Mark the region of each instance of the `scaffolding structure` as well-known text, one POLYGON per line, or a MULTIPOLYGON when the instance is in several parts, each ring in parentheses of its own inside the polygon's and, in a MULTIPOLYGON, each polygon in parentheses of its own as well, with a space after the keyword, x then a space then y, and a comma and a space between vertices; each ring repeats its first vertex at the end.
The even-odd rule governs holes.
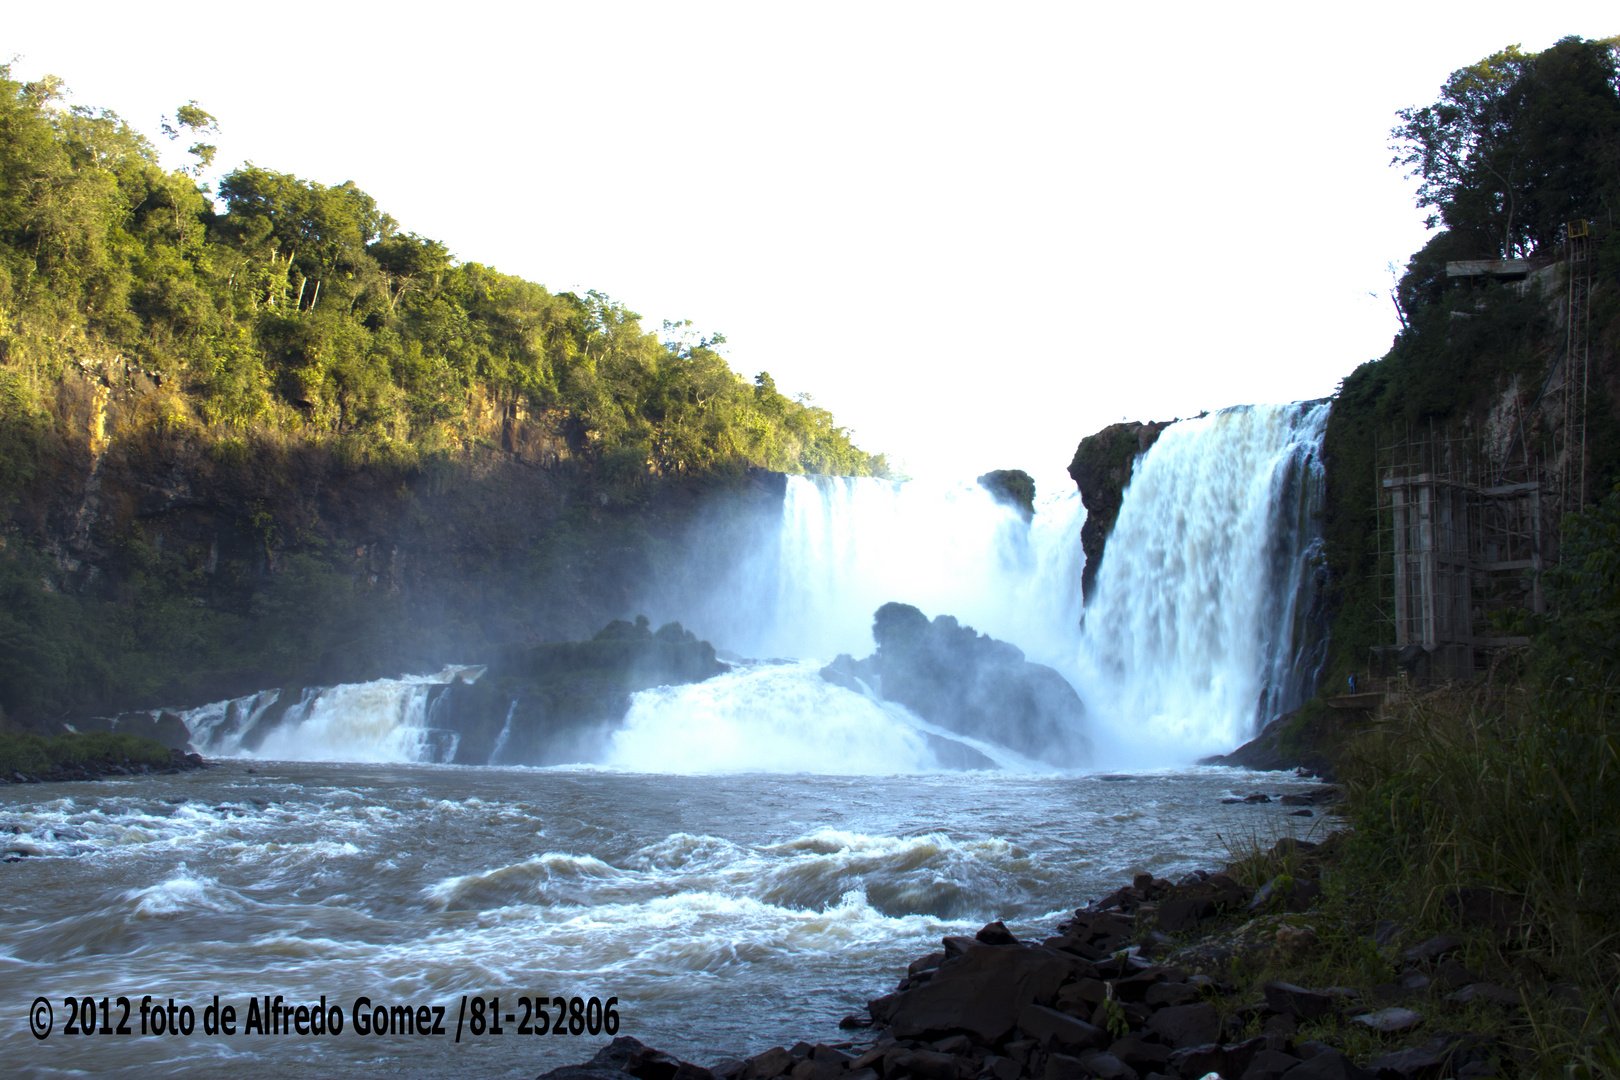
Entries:
POLYGON ((1375 447, 1381 611, 1388 643, 1373 649, 1380 668, 1420 680, 1471 678, 1489 665, 1493 651, 1529 641, 1497 631, 1493 616, 1507 609, 1545 611, 1540 572, 1557 561, 1561 522, 1566 514, 1581 511, 1588 498, 1587 412, 1591 378, 1589 334, 1593 260, 1593 225, 1580 219, 1568 223, 1558 258, 1448 262, 1448 276, 1510 279, 1527 289, 1532 278, 1561 263, 1563 298, 1557 309, 1563 323, 1563 346, 1529 412, 1541 415, 1544 424, 1536 452, 1526 434, 1526 418, 1515 399, 1516 433, 1498 460, 1489 460, 1479 439, 1435 430, 1392 429, 1388 444, 1375 447))
POLYGON ((1559 456, 1561 501, 1566 512, 1577 512, 1585 505, 1587 494, 1587 402, 1590 381, 1588 340, 1592 265, 1590 223, 1582 220, 1567 223, 1565 246, 1565 342, 1563 370, 1561 452, 1559 456))
POLYGON ((1377 447, 1378 532, 1377 557, 1383 582, 1381 610, 1393 643, 1374 649, 1381 669, 1395 664, 1417 679, 1469 679, 1489 664, 1491 653, 1503 647, 1527 643, 1527 639, 1502 634, 1493 627, 1492 614, 1508 608, 1543 610, 1539 572, 1554 557, 1558 504, 1546 497, 1543 465, 1528 458, 1518 467, 1492 467, 1475 440, 1434 431, 1416 432, 1396 428, 1388 444, 1377 447))

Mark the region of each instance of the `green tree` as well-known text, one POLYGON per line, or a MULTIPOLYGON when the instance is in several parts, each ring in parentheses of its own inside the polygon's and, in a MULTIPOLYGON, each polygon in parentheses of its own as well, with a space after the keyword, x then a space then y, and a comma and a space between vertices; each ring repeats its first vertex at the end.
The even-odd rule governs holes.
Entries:
POLYGON ((1567 220, 1613 213, 1617 162, 1613 146, 1620 128, 1620 84, 1612 42, 1569 38, 1534 56, 1512 46, 1451 74, 1435 103, 1399 110, 1400 124, 1392 130, 1397 165, 1410 167, 1420 180, 1417 205, 1433 209, 1426 222, 1432 228, 1441 224, 1485 253, 1514 258, 1557 242, 1567 220))

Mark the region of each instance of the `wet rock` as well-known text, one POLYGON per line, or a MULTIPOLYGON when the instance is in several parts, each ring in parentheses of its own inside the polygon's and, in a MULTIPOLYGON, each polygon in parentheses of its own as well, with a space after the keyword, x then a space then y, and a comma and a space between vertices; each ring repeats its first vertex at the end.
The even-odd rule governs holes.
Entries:
POLYGON ((1220 1032, 1220 1018, 1214 1006, 1207 1003, 1167 1007, 1154 1012, 1146 1027, 1168 1045, 1178 1048, 1192 1047, 1216 1041, 1220 1032))
POLYGON ((1169 973, 1166 969, 1154 966, 1146 968, 1127 977, 1119 979, 1114 983, 1114 995, 1120 1002, 1144 1002, 1149 991, 1166 979, 1169 973))
POLYGON ((953 1055, 935 1051, 915 1050, 903 1053, 894 1060, 893 1068, 927 1080, 958 1080, 958 1063, 960 1059, 953 1055))
POLYGON ((1334 1000, 1328 995, 1284 982, 1275 981, 1264 984, 1262 988, 1267 1007, 1273 1012, 1308 1020, 1320 1019, 1334 1010, 1334 1000))
POLYGON ((1031 1003, 1021 1010, 1017 1018, 1018 1029, 1044 1046, 1054 1046, 1074 1051, 1103 1048, 1109 1044, 1109 1037, 1102 1028, 1056 1010, 1031 1003))
POLYGON ((1382 946, 1389 945, 1397 939, 1402 928, 1400 924, 1394 920, 1388 919, 1381 919, 1376 922, 1373 933, 1371 937, 1375 944, 1382 946))
POLYGON ((979 945, 966 951, 959 960, 943 964, 929 983, 898 995, 885 1018, 874 1007, 873 1016, 888 1022, 899 1039, 964 1032, 991 1046, 1013 1030, 1023 1008, 1036 1002, 1050 1002, 1072 971, 1072 962, 1059 953, 1040 947, 996 947, 979 945))
POLYGON ((1256 792, 1243 797, 1243 802, 1247 804, 1264 804, 1272 802, 1270 797, 1264 793, 1256 792))
POLYGON ((1301 1059, 1280 1050, 1262 1049, 1256 1053, 1240 1076, 1240 1080, 1278 1080, 1301 1063, 1301 1059))
POLYGON ((1385 1055, 1369 1062, 1368 1069, 1380 1080, 1428 1080, 1442 1076, 1448 1061, 1448 1054, 1429 1046, 1410 1048, 1385 1055))
POLYGON ((1173 1052, 1170 1047, 1148 1041, 1138 1035, 1129 1035, 1115 1041, 1108 1047, 1108 1052, 1140 1073, 1155 1070, 1162 1071, 1168 1067, 1173 1052))
POLYGON ((1178 1050, 1173 1053, 1169 1063, 1169 1068, 1174 1074, 1185 1077, 1203 1077, 1210 1073, 1224 1074, 1228 1067, 1226 1048, 1216 1043, 1212 1042, 1178 1050))
POLYGON ((1398 1007, 1390 1007, 1351 1018, 1350 1023, 1356 1024, 1383 1035, 1395 1035, 1411 1030, 1423 1022, 1423 1016, 1414 1010, 1398 1007))
POLYGON ((975 935, 976 940, 982 943, 990 945, 1015 945, 1019 943, 1016 938, 999 919, 985 925, 975 935))
POLYGON ((623 1080, 626 1075, 642 1080, 715 1080, 716 1075, 708 1069, 687 1063, 648 1046, 631 1037, 619 1036, 584 1065, 563 1067, 542 1075, 541 1080, 623 1080))
POLYGON ((769 1080, 788 1071, 794 1064, 792 1056, 786 1048, 777 1046, 751 1058, 743 1075, 745 1080, 769 1080))
POLYGON ((1158 422, 1124 422, 1111 425, 1081 440, 1068 469, 1078 488, 1087 514, 1081 533, 1081 543, 1085 558, 1082 576, 1082 595, 1088 603, 1093 596, 1098 566, 1102 561, 1106 543, 1122 504, 1124 488, 1129 484, 1136 461, 1173 421, 1158 422))
POLYGON ((1137 1071, 1108 1051, 1094 1051, 1081 1056, 1080 1061, 1088 1076, 1106 1080, 1139 1080, 1137 1071))
POLYGON ((836 656, 833 662, 821 668, 819 673, 822 679, 864 696, 871 692, 878 683, 875 665, 872 658, 857 661, 851 654, 844 653, 836 656))
POLYGON ((1108 986, 1100 980, 1093 978, 1085 978, 1062 988, 1059 992, 1055 1007, 1072 1015, 1089 1017, 1092 1013, 1108 996, 1108 986))
POLYGON ((1314 812, 1309 809, 1300 809, 1289 812, 1288 816, 1301 817, 1314 817, 1314 812))
POLYGON ((1197 896, 1183 899, 1166 901, 1160 905, 1157 914, 1159 928, 1167 933, 1176 934, 1196 930, 1201 921, 1215 913, 1215 903, 1207 897, 1197 896))
POLYGON ((1175 983, 1167 982, 1153 985, 1149 987, 1143 999, 1144 1003, 1152 1007, 1185 1005, 1197 1002, 1199 995, 1197 989, 1184 983, 1175 983))
POLYGON ((975 632, 946 614, 929 621, 921 611, 907 604, 888 603, 875 612, 873 634, 878 646, 876 657, 883 698, 903 704, 922 717, 957 734, 992 740, 1019 752, 1063 766, 1086 765, 1092 752, 1084 733, 1087 724, 1085 707, 1071 685, 1052 668, 1028 662, 1017 647, 975 632))
POLYGON ((944 951, 936 951, 910 963, 907 969, 908 974, 913 975, 926 971, 937 969, 946 957, 944 951))
POLYGON ((1323 1046, 1320 1050, 1286 1074, 1287 1080, 1374 1080, 1373 1075, 1358 1067, 1337 1050, 1323 1046))
POLYGON ((1042 1074, 1043 1080, 1086 1080, 1088 1075, 1083 1064, 1076 1056, 1060 1053, 1047 1054, 1042 1074))
POLYGON ((1291 793, 1282 795, 1278 800, 1282 805, 1289 806, 1301 806, 1308 807, 1314 805, 1314 798, 1308 794, 1291 793))
POLYGON ((985 1076, 987 1080, 1017 1080, 1023 1074, 1023 1068, 1017 1061, 1009 1057, 991 1054, 984 1059, 980 1075, 985 1076))

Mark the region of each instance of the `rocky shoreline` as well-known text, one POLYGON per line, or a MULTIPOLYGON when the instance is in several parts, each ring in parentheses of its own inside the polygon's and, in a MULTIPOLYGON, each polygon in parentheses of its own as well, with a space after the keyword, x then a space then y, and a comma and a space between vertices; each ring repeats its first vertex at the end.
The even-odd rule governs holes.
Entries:
MULTIPOLYGON (((1367 988, 1305 987, 1273 980, 1245 993, 1241 972, 1310 953, 1317 945, 1316 932, 1297 916, 1314 908, 1322 894, 1321 873, 1342 842, 1336 833, 1319 844, 1284 837, 1264 856, 1292 868, 1257 888, 1239 883, 1236 863, 1216 872, 1196 871, 1175 882, 1140 873, 1130 884, 1076 911, 1042 941, 1019 941, 998 921, 970 936, 946 936, 938 950, 912 961, 893 992, 868 1003, 866 1016, 847 1016, 839 1025, 853 1034, 848 1041, 780 1047, 703 1068, 621 1036, 585 1063, 551 1070, 539 1080, 809 1080, 1200 1080, 1214 1076, 1232 1080, 1426 1080, 1496 1077, 1507 1060, 1506 1047, 1489 1035, 1427 1031, 1427 1039, 1407 1046, 1425 1018, 1411 1006, 1437 987, 1452 990, 1448 1000, 1506 1005, 1517 994, 1480 980, 1459 963, 1463 940, 1453 936, 1434 937, 1400 953, 1404 965, 1391 982, 1367 988), (1353 1035, 1336 1046, 1317 1036, 1328 1022, 1353 1035)), ((1376 945, 1389 945, 1400 928, 1379 924, 1376 945)), ((1318 805, 1336 799, 1334 788, 1312 793, 1318 805)))
POLYGON ((129 760, 95 759, 73 762, 55 763, 48 769, 32 773, 16 770, 0 775, 0 785, 79 781, 94 781, 109 777, 130 777, 148 775, 170 775, 205 768, 207 763, 200 754, 171 750, 171 760, 165 764, 154 764, 129 760))

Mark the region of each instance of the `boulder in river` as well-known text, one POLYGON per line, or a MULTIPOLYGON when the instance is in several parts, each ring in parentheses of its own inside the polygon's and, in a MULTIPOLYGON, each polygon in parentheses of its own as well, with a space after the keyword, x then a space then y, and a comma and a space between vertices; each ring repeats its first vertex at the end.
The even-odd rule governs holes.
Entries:
POLYGON ((673 621, 653 631, 644 616, 632 623, 616 619, 588 641, 512 645, 501 648, 481 676, 455 679, 429 705, 429 726, 457 734, 455 763, 547 765, 596 759, 603 743, 629 710, 631 693, 657 686, 698 682, 730 669, 717 659, 713 647, 673 621))
POLYGON ((858 662, 844 655, 823 671, 823 677, 855 689, 857 681, 886 700, 899 702, 927 721, 961 735, 1005 746, 1024 755, 1067 767, 1088 764, 1091 752, 1084 705, 1072 686, 1054 669, 1029 662, 1016 646, 978 633, 947 614, 930 619, 914 606, 891 602, 876 610, 873 631, 879 649, 872 657, 858 662))

